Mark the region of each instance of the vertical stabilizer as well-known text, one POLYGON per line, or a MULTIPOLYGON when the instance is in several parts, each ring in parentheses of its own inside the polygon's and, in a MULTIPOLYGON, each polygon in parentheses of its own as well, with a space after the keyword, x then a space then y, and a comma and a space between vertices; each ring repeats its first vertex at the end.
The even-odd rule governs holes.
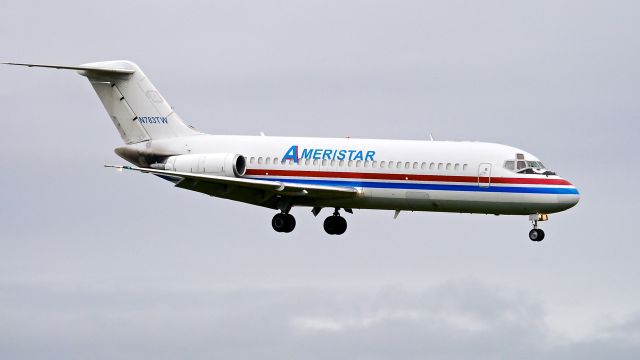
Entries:
POLYGON ((125 143, 130 144, 153 139, 159 139, 202 134, 184 123, 137 65, 128 61, 107 61, 80 65, 77 69, 80 74, 87 77, 103 104, 125 143), (126 73, 113 71, 118 69, 126 71, 126 73))
POLYGON ((129 61, 123 60, 119 61, 106 61, 75 66, 25 63, 2 63, 2 64, 33 67, 75 70, 80 74, 88 78, 125 143, 131 144, 149 140, 196 135, 203 134, 184 123, 137 65, 129 61))

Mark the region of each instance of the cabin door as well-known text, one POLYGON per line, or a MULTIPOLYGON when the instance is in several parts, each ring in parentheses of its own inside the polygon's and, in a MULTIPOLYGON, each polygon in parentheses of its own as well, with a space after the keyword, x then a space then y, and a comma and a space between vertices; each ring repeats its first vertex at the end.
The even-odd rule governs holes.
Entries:
POLYGON ((479 187, 486 188, 490 187, 491 179, 491 164, 487 163, 483 163, 479 165, 478 172, 478 183, 479 187))

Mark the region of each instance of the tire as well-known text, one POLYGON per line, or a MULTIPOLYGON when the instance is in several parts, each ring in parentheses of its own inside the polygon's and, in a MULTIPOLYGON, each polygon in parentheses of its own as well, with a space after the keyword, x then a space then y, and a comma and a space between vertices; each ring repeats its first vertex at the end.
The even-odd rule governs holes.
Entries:
POLYGON ((337 216, 330 216, 325 219, 325 220, 323 224, 324 229, 327 234, 331 235, 335 235, 336 233, 337 228, 335 218, 337 218, 337 216))
POLYGON ((346 231, 347 227, 347 222, 345 218, 341 217, 336 217, 335 222, 336 220, 337 228, 334 234, 337 235, 341 235, 346 231))
POLYGON ((288 233, 289 233, 294 230, 294 229, 296 225, 296 221, 294 216, 290 214, 285 214, 286 226, 283 232, 288 233))
POLYGON ((530 240, 538 242, 543 240, 545 235, 544 231, 540 229, 533 229, 529 232, 529 236, 530 240))
POLYGON ((281 213, 277 213, 272 219, 272 228, 277 232, 284 232, 287 227, 287 221, 286 214, 281 213))

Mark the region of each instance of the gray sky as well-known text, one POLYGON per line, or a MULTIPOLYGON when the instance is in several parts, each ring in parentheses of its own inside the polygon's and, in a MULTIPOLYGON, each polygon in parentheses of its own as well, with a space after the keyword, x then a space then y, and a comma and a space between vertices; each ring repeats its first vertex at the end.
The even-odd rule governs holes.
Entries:
POLYGON ((206 132, 215 133, 426 139, 431 131, 437 139, 493 141, 527 149, 580 188, 581 204, 543 224, 548 237, 540 244, 528 241, 529 222, 523 217, 419 213, 404 213, 395 221, 392 212, 355 211, 345 235, 331 238, 322 231, 323 216, 314 219, 307 208, 293 209, 299 224, 291 235, 276 234, 270 227, 271 211, 180 190, 155 177, 110 171, 101 164, 123 162, 111 151, 122 142, 87 80, 68 71, 0 67, 0 104, 4 113, 0 135, 0 227, 0 356, 4 359, 210 358, 413 359, 519 358, 534 359, 638 358, 640 354, 640 298, 637 231, 632 219, 639 198, 634 189, 639 170, 635 165, 640 115, 640 43, 640 5, 634 1, 403 1, 277 1, 189 2, 173 3, 116 1, 8 2, 0 13, 0 60, 72 64, 125 58, 137 62, 184 119, 206 132))

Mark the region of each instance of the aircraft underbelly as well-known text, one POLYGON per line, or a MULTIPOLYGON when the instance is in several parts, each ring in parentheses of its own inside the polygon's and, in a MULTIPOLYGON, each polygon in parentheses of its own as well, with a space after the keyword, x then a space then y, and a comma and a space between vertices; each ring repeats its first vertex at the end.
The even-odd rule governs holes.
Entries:
MULTIPOLYGON (((426 190, 387 188, 360 188, 360 195, 351 197, 335 197, 317 198, 310 196, 295 196, 290 199, 291 205, 295 207, 314 207, 393 210, 472 213, 515 215, 526 215, 534 213, 552 213, 562 211, 571 207, 570 195, 475 191, 426 190)), ((234 186, 210 184, 190 180, 181 182, 178 187, 207 194, 216 197, 248 203, 269 208, 276 209, 286 196, 280 196, 271 192, 234 186)))
POLYGON ((365 189, 365 197, 354 199, 326 200, 318 202, 318 206, 355 208, 362 209, 393 209, 411 211, 455 212, 466 213, 497 214, 514 215, 525 215, 538 212, 551 213, 565 210, 558 200, 560 196, 553 194, 486 193, 478 192, 401 190, 393 189, 365 189))

